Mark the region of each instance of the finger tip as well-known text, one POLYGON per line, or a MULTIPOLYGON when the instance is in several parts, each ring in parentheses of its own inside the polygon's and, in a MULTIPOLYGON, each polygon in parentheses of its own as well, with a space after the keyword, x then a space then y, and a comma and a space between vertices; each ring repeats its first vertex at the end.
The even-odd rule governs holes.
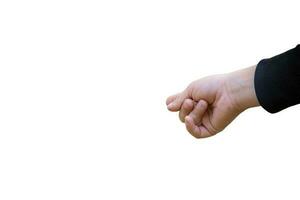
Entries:
POLYGON ((188 98, 184 100, 186 101, 184 102, 191 103, 194 101, 192 99, 188 98))
POLYGON ((200 100, 199 103, 200 103, 204 106, 207 106, 208 105, 207 101, 203 100, 200 100))
POLYGON ((172 103, 168 105, 167 104, 167 109, 170 111, 174 111, 172 112, 177 111, 176 109, 176 105, 172 103))
POLYGON ((188 99, 184 102, 185 104, 185 108, 188 109, 192 109, 194 106, 193 100, 189 99, 188 99))
POLYGON ((176 94, 172 95, 168 97, 167 96, 166 103, 167 105, 171 103, 175 100, 176 100, 176 99, 178 95, 179 94, 176 94))
POLYGON ((188 102, 184 102, 182 106, 183 109, 186 110, 190 110, 191 108, 191 104, 188 102))
POLYGON ((169 105, 172 101, 171 102, 170 97, 168 97, 165 102, 166 105, 169 105))

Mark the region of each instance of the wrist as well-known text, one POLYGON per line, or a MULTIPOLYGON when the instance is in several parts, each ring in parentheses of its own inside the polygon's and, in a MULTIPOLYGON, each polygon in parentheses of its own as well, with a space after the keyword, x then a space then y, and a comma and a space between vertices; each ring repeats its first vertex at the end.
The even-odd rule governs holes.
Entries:
POLYGON ((230 73, 228 77, 228 87, 232 96, 232 98, 237 108, 243 111, 249 108, 259 106, 259 103, 256 96, 254 84, 254 80, 256 65, 251 67, 250 67, 230 73))

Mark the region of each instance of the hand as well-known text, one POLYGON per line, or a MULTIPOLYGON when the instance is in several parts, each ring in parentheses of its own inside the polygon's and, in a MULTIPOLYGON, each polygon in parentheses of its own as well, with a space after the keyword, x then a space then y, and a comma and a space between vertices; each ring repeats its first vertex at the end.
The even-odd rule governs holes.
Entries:
POLYGON ((185 122, 187 130, 194 136, 197 138, 202 138, 211 136, 221 131, 235 118, 242 112, 248 108, 260 105, 259 104, 255 95, 254 82, 254 74, 256 66, 255 66, 227 74, 216 75, 203 78, 192 82, 183 92, 169 97, 166 102, 169 110, 174 112, 179 110, 179 117, 183 123, 185 122))

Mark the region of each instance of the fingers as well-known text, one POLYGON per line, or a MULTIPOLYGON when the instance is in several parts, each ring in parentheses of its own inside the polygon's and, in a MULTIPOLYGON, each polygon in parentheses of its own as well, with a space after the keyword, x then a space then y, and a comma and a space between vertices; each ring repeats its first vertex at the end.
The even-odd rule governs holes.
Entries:
POLYGON ((194 108, 194 103, 196 106, 196 102, 192 101, 194 100, 189 99, 185 99, 183 103, 179 113, 179 117, 182 123, 183 122, 184 122, 186 116, 190 114, 194 108))
POLYGON ((201 125, 199 127, 195 125, 191 117, 187 116, 185 119, 186 128, 190 134, 196 138, 204 138, 212 136, 214 134, 211 134, 205 126, 201 125))
POLYGON ((188 115, 192 118, 195 125, 200 125, 202 120, 202 118, 204 114, 207 109, 208 105, 206 101, 200 100, 195 106, 194 110, 188 115))
MULTIPOLYGON (((180 110, 184 100, 188 98, 189 98, 189 94, 187 90, 184 90, 182 93, 178 94, 174 100, 169 104, 168 104, 167 108, 171 111, 176 112, 174 111, 178 111, 180 110)), ((171 100, 173 98, 172 96, 171 100)))
POLYGON ((202 101, 199 101, 192 112, 187 116, 185 118, 186 129, 187 129, 189 133, 191 133, 194 137, 199 138, 207 137, 211 135, 208 130, 204 126, 200 125, 202 120, 202 118, 205 113, 207 109, 208 105, 206 101, 200 100, 202 101))
POLYGON ((173 95, 168 97, 166 101, 166 105, 168 105, 175 100, 180 93, 176 94, 173 95))

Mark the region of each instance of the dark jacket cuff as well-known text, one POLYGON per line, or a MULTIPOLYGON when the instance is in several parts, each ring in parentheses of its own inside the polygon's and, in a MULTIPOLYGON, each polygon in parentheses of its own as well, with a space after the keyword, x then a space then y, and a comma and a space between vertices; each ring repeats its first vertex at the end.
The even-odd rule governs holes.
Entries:
POLYGON ((268 59, 264 59, 260 61, 257 65, 254 78, 255 90, 257 98, 261 106, 267 111, 271 113, 275 113, 280 111, 286 108, 300 103, 300 44, 297 47, 274 57, 268 59))

